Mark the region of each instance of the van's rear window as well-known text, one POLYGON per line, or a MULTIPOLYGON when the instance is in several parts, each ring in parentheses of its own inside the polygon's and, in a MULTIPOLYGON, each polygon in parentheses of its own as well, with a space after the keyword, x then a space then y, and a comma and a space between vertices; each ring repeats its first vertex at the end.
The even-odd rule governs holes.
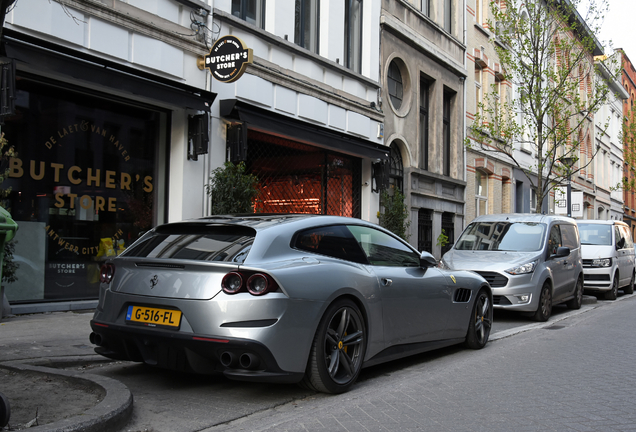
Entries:
POLYGON ((477 223, 471 223, 462 234, 455 245, 455 250, 476 250, 509 251, 527 252, 538 251, 542 249, 544 242, 546 229, 546 225, 542 223, 481 222, 477 223))
POLYGON ((238 226, 218 225, 188 224, 184 223, 161 226, 147 233, 124 252, 122 256, 164 259, 180 259, 206 261, 215 261, 239 263, 244 262, 251 248, 256 232, 252 228, 238 226))

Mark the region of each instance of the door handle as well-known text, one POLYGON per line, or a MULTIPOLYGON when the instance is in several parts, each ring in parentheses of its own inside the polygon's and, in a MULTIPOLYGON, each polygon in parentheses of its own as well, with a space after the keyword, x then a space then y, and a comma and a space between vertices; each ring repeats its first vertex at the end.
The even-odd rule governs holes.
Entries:
POLYGON ((392 279, 384 278, 382 278, 381 281, 382 285, 385 286, 391 286, 392 282, 392 279))

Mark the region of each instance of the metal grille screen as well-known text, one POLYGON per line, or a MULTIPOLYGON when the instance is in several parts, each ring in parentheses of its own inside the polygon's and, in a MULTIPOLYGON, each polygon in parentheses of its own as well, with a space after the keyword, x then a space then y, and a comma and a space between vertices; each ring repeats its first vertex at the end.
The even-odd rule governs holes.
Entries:
POLYGON ((250 172, 258 177, 261 191, 256 207, 256 211, 266 213, 308 213, 360 217, 361 173, 361 159, 250 130, 248 136, 247 167, 250 172))

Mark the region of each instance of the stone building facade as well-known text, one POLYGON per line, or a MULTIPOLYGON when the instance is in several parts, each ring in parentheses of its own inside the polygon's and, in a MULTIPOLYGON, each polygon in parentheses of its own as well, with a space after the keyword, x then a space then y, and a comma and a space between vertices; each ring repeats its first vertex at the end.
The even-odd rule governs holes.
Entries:
POLYGON ((381 49, 380 68, 382 75, 382 109, 385 115, 385 144, 390 147, 392 156, 390 184, 405 193, 410 216, 410 243, 419 249, 429 251, 439 258, 461 232, 464 222, 465 161, 463 139, 465 101, 464 84, 467 73, 465 64, 464 15, 462 2, 446 0, 415 1, 383 0, 381 16, 381 49), (442 247, 437 243, 443 229, 449 243, 442 247))

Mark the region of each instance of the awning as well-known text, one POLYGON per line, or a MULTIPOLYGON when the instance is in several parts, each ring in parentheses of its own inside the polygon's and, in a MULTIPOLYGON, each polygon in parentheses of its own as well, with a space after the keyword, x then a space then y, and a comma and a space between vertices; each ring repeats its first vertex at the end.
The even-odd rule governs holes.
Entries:
POLYGON ((3 39, 5 49, 7 57, 15 59, 20 70, 20 63, 28 66, 28 70, 32 72, 40 71, 48 76, 52 73, 67 76, 88 84, 92 84, 117 90, 132 97, 137 96, 162 102, 174 106, 201 111, 209 111, 216 94, 179 82, 155 75, 124 65, 69 48, 25 35, 18 32, 5 29, 3 39))
POLYGON ((262 109, 236 99, 220 100, 220 115, 225 118, 232 119, 247 123, 248 129, 254 129, 286 137, 290 139, 347 154, 360 157, 383 160, 388 160, 390 152, 389 147, 344 134, 335 132, 325 128, 262 109))

